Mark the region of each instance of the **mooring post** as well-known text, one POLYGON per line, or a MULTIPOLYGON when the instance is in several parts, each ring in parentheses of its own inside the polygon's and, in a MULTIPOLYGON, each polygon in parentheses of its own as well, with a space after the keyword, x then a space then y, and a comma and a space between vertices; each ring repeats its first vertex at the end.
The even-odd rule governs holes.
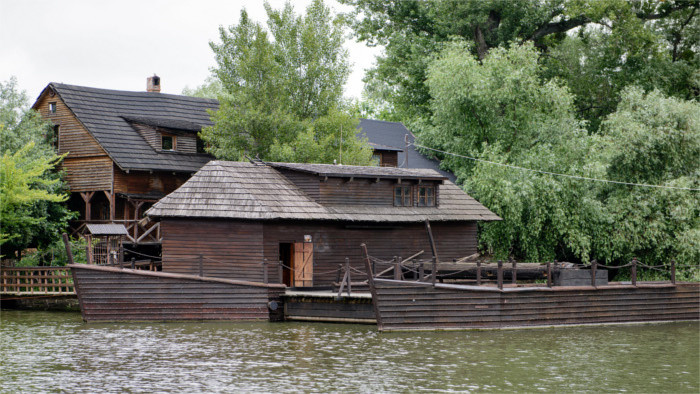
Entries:
POLYGON ((476 266, 477 266, 476 277, 476 283, 477 285, 481 285, 482 277, 481 279, 482 274, 481 267, 481 261, 477 261, 476 266))
POLYGON ((631 281, 633 286, 636 286, 637 278, 637 261, 636 257, 634 257, 631 264, 632 264, 631 269, 631 281))
POLYGON ((425 274, 424 267, 424 263, 425 262, 421 261, 419 263, 419 281, 422 282, 424 281, 424 272, 425 274))
POLYGON ((284 283, 283 272, 283 262, 284 261, 280 260, 278 262, 278 279, 280 284, 282 284, 284 283))
POLYGON ((201 254, 199 254, 198 258, 199 276, 202 277, 203 275, 203 255, 201 254))
POLYGON ((547 262, 547 287, 552 287, 552 266, 551 262, 547 262))
POLYGON ((132 257, 131 260, 131 269, 135 269, 135 257, 132 257))
POLYGON ((676 268, 675 259, 672 259, 671 262, 671 280, 672 284, 675 284, 676 282, 676 268))
POLYGON ((69 264, 74 264, 73 256, 69 239, 67 233, 63 233, 62 236, 63 241, 66 249, 67 255, 67 259, 69 264))
POLYGON ((499 260, 497 266, 497 285, 499 289, 503 289, 503 265, 502 260, 499 260))
POLYGON ((394 280, 399 280, 401 279, 400 272, 401 274, 400 268, 400 264, 397 256, 394 256, 394 280))
POLYGON ((596 276, 597 266, 597 262, 595 259, 591 261, 591 285, 592 287, 596 287, 596 276))
POLYGON ((347 256, 345 259, 345 266, 347 281, 347 288, 348 296, 351 296, 351 276, 349 259, 347 256))
POLYGON ((512 284, 515 285, 516 285, 517 277, 517 271, 516 262, 511 256, 512 268, 512 284))

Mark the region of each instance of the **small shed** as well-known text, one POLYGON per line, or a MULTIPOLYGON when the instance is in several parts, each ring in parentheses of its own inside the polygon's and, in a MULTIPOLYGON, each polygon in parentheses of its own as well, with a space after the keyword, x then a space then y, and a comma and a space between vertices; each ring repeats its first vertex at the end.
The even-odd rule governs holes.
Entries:
POLYGON ((87 230, 85 236, 88 244, 86 253, 86 257, 88 264, 112 265, 123 262, 124 251, 123 246, 124 238, 128 233, 123 224, 93 224, 86 224, 87 230))

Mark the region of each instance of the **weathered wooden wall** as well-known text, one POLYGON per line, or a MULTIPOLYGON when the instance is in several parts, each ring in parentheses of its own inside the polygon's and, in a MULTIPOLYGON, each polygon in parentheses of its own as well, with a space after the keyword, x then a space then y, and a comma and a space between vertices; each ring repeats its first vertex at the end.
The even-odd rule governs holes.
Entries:
POLYGON ((130 122, 130 124, 146 141, 155 151, 162 151, 162 142, 161 137, 163 134, 170 135, 175 137, 175 151, 185 153, 196 153, 196 133, 192 132, 185 132, 164 128, 160 128, 136 122, 130 122))
POLYGON ((263 281, 262 261, 263 227, 262 223, 204 219, 195 220, 177 219, 163 219, 161 223, 163 272, 167 272, 198 275, 199 271, 199 254, 203 255, 203 276, 255 281, 263 281))
POLYGON ((378 314, 378 326, 381 331, 466 329, 477 328, 503 328, 560 325, 685 320, 698 320, 700 316, 700 284, 696 283, 673 285, 669 284, 615 285, 592 287, 558 287, 537 289, 527 288, 498 290, 494 288, 486 289, 459 290, 449 286, 439 284, 434 288, 428 284, 416 284, 375 279, 375 301, 378 314))
POLYGON ((268 308, 268 302, 273 301, 279 304, 284 290, 283 286, 276 285, 262 286, 258 284, 223 280, 215 280, 184 275, 96 266, 72 265, 73 277, 83 319, 88 322, 111 321, 131 321, 236 320, 278 320, 282 318, 282 310, 272 311, 268 308))
MULTIPOLYGON (((301 222, 291 222, 277 221, 264 223, 264 256, 268 262, 276 262, 279 257, 279 243, 304 242, 304 235, 311 235, 314 246, 314 286, 330 286, 336 279, 336 269, 348 256, 351 266, 364 271, 360 243, 366 243, 372 256, 384 259, 390 259, 394 256, 408 257, 421 250, 425 251, 423 258, 430 258, 430 246, 423 223, 397 224, 386 224, 358 223, 348 228, 345 223, 301 222)), ((440 258, 446 261, 476 253, 476 223, 439 223, 431 223, 440 258)), ((274 265, 270 263, 270 277, 278 280, 274 265)), ((352 277, 364 280, 361 275, 352 277)))
MULTIPOLYGON (((389 207, 394 206, 394 187, 398 185, 396 180, 382 179, 378 182, 373 179, 359 178, 348 182, 348 178, 330 178, 326 181, 320 183, 319 197, 318 201, 322 204, 335 205, 368 205, 385 206, 389 207)), ((417 196, 417 182, 408 180, 403 180, 402 185, 412 185, 413 203, 416 206, 417 196)), ((437 194, 440 185, 436 182, 423 182, 422 184, 428 186, 434 186, 437 194)))
POLYGON ((162 172, 130 171, 128 174, 114 165, 114 183, 115 193, 146 194, 153 193, 157 193, 165 195, 170 193, 179 187, 190 178, 190 174, 162 172))
POLYGON ((277 169, 277 170, 303 191, 311 198, 318 202, 319 198, 320 179, 317 175, 283 169, 277 169))
MULTIPOLYGON (((196 220, 163 218, 161 222, 161 231, 163 235, 163 271, 169 272, 197 274, 199 269, 197 260, 199 253, 204 256, 203 264, 205 276, 213 276, 244 280, 259 281, 263 280, 262 261, 267 260, 269 282, 279 282, 277 263, 279 259, 279 243, 304 242, 304 235, 311 235, 314 247, 314 286, 330 287, 336 279, 336 268, 348 257, 352 266, 364 271, 360 243, 366 243, 372 256, 388 260, 396 256, 408 257, 421 250, 425 251, 423 258, 430 258, 430 246, 423 223, 377 225, 370 223, 355 224, 348 228, 345 223, 322 222, 318 221, 300 222, 285 221, 253 222, 213 219, 202 219, 196 220)), ((436 223, 431 224, 441 260, 447 261, 476 253, 476 223, 436 223)), ((353 277, 359 280, 365 280, 360 276, 353 277)))
POLYGON ((385 151, 381 152, 381 161, 380 165, 386 167, 398 167, 398 152, 394 151, 385 151))
POLYGON ((112 161, 94 138, 76 118, 68 107, 63 102, 58 95, 52 96, 47 92, 38 101, 35 107, 44 119, 50 120, 53 124, 59 126, 59 137, 58 154, 68 154, 60 166, 67 172, 65 178, 71 192, 106 190, 111 188, 112 176, 112 161), (49 113, 49 103, 56 103, 56 113, 49 113))

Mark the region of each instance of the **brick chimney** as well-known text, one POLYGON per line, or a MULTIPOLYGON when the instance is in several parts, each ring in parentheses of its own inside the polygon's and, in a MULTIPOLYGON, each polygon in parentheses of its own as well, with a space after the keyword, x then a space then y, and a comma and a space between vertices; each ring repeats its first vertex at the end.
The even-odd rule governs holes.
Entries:
POLYGON ((160 92, 161 90, 160 81, 160 77, 158 77, 155 73, 152 77, 148 77, 147 80, 147 91, 150 92, 160 92))

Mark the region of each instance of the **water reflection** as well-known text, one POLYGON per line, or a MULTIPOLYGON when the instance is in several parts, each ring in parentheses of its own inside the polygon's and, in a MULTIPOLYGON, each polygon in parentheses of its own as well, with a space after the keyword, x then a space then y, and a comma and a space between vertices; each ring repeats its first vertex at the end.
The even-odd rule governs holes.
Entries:
POLYGON ((367 392, 390 391, 569 391, 698 392, 700 388, 699 374, 700 324, 684 323, 525 330, 378 334, 373 326, 290 323, 83 324, 78 314, 16 311, 2 311, 0 392, 70 391, 74 392, 167 391, 171 392, 290 391, 318 392, 337 391, 367 392))

